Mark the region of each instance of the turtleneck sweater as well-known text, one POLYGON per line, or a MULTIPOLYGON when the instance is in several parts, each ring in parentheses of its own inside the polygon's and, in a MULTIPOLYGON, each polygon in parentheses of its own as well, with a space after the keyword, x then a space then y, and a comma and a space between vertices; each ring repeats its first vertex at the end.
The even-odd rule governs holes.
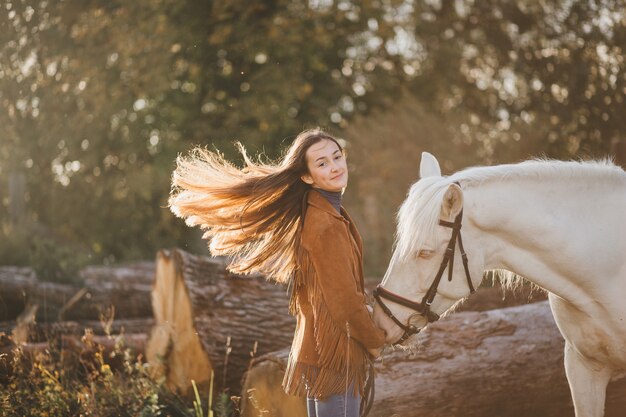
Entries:
POLYGON ((317 191, 327 199, 333 206, 337 211, 338 212, 340 212, 341 202, 342 196, 342 192, 340 191, 335 192, 323 190, 318 188, 315 188, 316 192, 317 191))

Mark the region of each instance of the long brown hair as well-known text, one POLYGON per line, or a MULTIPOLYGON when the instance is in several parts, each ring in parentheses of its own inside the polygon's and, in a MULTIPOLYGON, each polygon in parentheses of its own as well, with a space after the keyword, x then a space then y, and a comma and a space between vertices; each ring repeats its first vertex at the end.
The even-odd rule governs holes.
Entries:
POLYGON ((242 144, 237 144, 245 162, 245 167, 241 170, 228 161, 220 154, 201 147, 194 148, 187 157, 178 156, 176 160, 177 166, 172 175, 172 188, 168 203, 171 210, 176 216, 186 219, 186 225, 199 227, 205 231, 202 237, 210 241, 209 248, 212 255, 225 255, 231 258, 228 269, 239 274, 260 273, 281 283, 287 283, 297 269, 296 256, 303 216, 303 200, 311 186, 301 181, 301 176, 308 173, 306 153, 309 147, 325 139, 333 141, 344 152, 337 140, 323 130, 316 128, 301 132, 278 163, 254 162, 248 155, 242 144))

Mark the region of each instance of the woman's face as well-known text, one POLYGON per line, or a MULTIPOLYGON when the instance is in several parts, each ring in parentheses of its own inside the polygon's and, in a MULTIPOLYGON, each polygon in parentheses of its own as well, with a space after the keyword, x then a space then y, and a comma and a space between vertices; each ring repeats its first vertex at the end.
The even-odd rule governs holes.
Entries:
POLYGON ((348 171, 345 156, 336 143, 328 139, 324 139, 308 148, 305 155, 308 169, 308 173, 301 177, 303 181, 313 187, 332 192, 341 191, 347 186, 348 178, 348 171))

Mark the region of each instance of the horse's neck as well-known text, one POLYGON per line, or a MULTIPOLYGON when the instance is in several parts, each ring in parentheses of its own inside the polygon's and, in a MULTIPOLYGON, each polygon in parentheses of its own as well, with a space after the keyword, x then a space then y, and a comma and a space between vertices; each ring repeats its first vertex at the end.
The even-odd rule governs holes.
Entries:
POLYGON ((626 232, 622 219, 626 203, 626 189, 615 190, 615 182, 612 189, 602 184, 594 185, 574 182, 558 184, 546 181, 535 184, 519 181, 502 181, 469 188, 466 193, 466 205, 469 209, 468 218, 483 244, 486 269, 507 269, 568 300, 585 302, 594 291, 603 291, 593 282, 598 278, 621 287, 620 275, 625 272, 626 244, 623 237, 626 232))

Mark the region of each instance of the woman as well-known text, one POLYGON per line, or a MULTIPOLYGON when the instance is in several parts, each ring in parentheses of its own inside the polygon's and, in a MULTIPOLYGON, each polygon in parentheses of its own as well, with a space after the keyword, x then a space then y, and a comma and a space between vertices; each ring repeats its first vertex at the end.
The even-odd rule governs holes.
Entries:
POLYGON ((375 325, 366 306, 362 267, 362 241, 353 221, 340 204, 342 193, 347 184, 348 174, 344 151, 336 139, 319 129, 312 129, 299 134, 281 161, 275 165, 252 161, 239 144, 246 166, 239 170, 218 154, 196 147, 188 158, 177 157, 177 167, 173 174, 173 186, 169 206, 177 216, 185 218, 188 226, 198 225, 207 232, 202 237, 210 240, 210 250, 213 255, 231 256, 230 270, 236 273, 261 273, 291 287, 290 312, 297 316, 297 324, 283 384, 286 393, 306 396, 309 417, 358 416, 360 399, 363 393, 370 356, 376 357, 385 339, 384 332, 375 325))

